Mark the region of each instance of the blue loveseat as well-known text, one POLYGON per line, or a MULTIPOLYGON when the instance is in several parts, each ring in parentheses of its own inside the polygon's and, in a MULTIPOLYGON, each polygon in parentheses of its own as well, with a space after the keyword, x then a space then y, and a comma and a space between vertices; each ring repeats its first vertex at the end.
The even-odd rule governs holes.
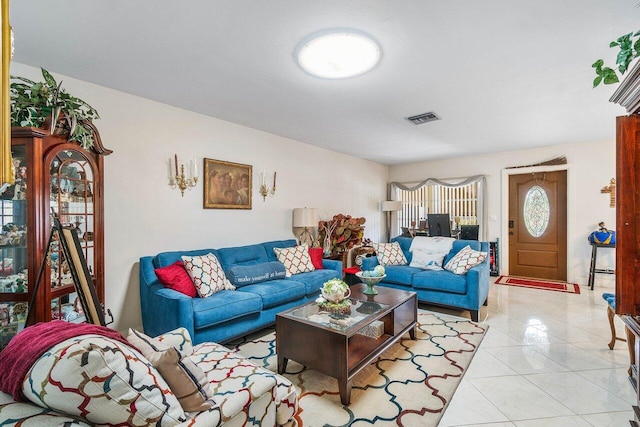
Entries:
POLYGON ((181 327, 187 328, 195 344, 206 342, 225 342, 273 324, 277 313, 316 299, 322 286, 327 280, 342 277, 342 262, 332 260, 323 260, 323 268, 310 272, 296 274, 290 277, 272 280, 252 280, 245 284, 235 283, 236 290, 222 290, 207 298, 191 297, 163 286, 155 273, 155 268, 166 267, 181 259, 182 255, 197 256, 212 253, 217 257, 225 272, 245 267, 254 272, 254 278, 269 276, 260 272, 262 267, 277 261, 273 248, 284 248, 296 246, 296 240, 290 239, 229 248, 163 252, 153 256, 140 257, 140 295, 144 332, 151 336, 156 336, 181 327))
MULTIPOLYGON (((385 266, 386 276, 377 286, 383 286, 416 292, 419 301, 433 304, 465 309, 470 311, 472 321, 478 321, 480 306, 486 305, 489 289, 489 266, 488 258, 479 265, 470 269, 465 275, 458 275, 446 270, 439 271, 425 270, 407 265, 385 266)), ((443 266, 465 246, 469 245, 472 249, 488 253, 489 243, 466 240, 455 240, 450 252, 444 259, 443 266)), ((409 251, 413 238, 400 236, 391 239, 391 242, 398 242, 408 262, 411 263, 412 253, 409 251)), ((371 270, 379 264, 377 256, 363 258, 362 270, 371 270)))

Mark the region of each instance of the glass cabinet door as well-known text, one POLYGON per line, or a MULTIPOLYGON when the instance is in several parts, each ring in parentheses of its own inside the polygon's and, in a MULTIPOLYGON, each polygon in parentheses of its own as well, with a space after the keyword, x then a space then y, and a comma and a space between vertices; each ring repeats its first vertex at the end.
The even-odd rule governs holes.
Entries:
POLYGON ((27 311, 29 286, 28 281, 27 222, 27 173, 26 150, 25 145, 11 147, 13 151, 13 163, 15 175, 15 184, 0 190, 0 338, 0 349, 4 347, 13 336, 24 327, 27 311))
MULTIPOLYGON (((69 149, 59 151, 52 159, 49 166, 50 176, 50 205, 58 216, 63 227, 71 228, 77 233, 83 253, 86 259, 89 272, 93 277, 95 265, 94 234, 94 203, 93 190, 95 186, 95 182, 92 164, 82 152, 76 150, 69 149)), ((78 300, 71 272, 58 243, 58 236, 54 236, 48 258, 51 295, 50 301, 51 307, 51 318, 79 322, 85 320, 81 305, 78 300)))

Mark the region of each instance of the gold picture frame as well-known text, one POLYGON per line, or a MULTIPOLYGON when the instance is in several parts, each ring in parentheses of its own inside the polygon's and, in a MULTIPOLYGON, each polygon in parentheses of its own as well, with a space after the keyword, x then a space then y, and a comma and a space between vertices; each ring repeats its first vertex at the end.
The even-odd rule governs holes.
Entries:
POLYGON ((203 208, 208 209, 252 209, 252 166, 248 165, 218 160, 205 158, 204 163, 203 208))

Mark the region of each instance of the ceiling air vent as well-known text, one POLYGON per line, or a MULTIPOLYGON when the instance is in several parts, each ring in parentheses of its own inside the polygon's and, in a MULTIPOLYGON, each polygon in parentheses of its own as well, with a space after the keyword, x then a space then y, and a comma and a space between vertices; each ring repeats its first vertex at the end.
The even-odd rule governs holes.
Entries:
POLYGON ((406 117, 406 119, 416 125, 418 125, 433 121, 440 120, 440 118, 436 113, 432 112, 429 112, 417 115, 408 117, 406 117))

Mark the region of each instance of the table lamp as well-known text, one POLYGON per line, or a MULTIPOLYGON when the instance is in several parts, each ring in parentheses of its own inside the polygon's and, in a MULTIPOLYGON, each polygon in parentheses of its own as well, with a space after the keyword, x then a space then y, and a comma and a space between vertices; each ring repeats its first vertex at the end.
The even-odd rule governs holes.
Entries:
POLYGON ((314 236, 311 230, 318 227, 319 216, 318 218, 317 208, 303 208, 294 208, 292 218, 292 228, 302 229, 304 230, 297 235, 299 244, 305 244, 309 246, 313 246, 314 236))
POLYGON ((390 231, 391 223, 391 216, 392 212, 402 211, 402 201, 381 201, 381 211, 386 212, 386 218, 387 224, 386 222, 387 232, 387 242, 389 242, 391 237, 391 229, 390 231))

